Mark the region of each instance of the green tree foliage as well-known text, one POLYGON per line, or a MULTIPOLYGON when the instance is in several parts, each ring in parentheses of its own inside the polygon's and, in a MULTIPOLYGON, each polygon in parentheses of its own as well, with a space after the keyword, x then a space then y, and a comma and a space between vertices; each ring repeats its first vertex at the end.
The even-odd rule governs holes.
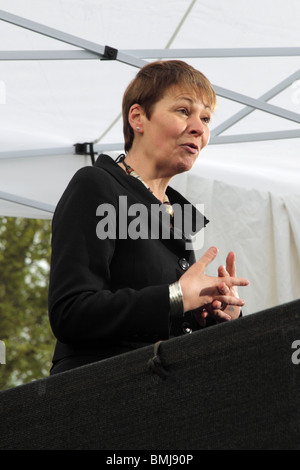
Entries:
POLYGON ((1 217, 0 222, 0 338, 6 345, 6 364, 0 366, 0 390, 6 389, 48 376, 55 342, 49 323, 47 305, 50 256, 51 224, 50 220, 42 220, 1 217))

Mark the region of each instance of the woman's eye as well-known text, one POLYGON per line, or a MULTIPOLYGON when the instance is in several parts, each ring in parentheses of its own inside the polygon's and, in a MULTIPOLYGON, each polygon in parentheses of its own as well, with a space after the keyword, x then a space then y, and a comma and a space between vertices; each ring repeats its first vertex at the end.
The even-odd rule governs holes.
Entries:
POLYGON ((189 114, 189 113, 187 109, 185 108, 180 108, 178 111, 181 113, 186 115, 187 117, 189 114))
POLYGON ((201 119, 203 120, 202 121, 207 125, 209 125, 211 120, 210 117, 205 117, 201 119))

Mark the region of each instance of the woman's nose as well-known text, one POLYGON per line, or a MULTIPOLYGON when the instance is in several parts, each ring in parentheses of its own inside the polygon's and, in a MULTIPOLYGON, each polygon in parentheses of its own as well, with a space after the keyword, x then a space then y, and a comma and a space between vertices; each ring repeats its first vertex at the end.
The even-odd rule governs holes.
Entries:
POLYGON ((193 118, 193 119, 190 124, 190 132, 191 134, 200 136, 204 134, 205 130, 204 124, 200 118, 193 118))

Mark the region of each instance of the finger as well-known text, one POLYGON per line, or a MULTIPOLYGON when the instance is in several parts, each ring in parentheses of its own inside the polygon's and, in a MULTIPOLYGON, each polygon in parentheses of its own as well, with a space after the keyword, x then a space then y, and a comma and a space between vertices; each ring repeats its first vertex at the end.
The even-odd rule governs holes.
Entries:
POLYGON ((250 281, 244 278, 228 277, 223 281, 227 284, 228 287, 239 286, 243 287, 244 286, 248 286, 250 281))
POLYGON ((235 277, 236 277, 236 266, 235 261, 236 257, 234 252, 230 252, 227 257, 226 260, 226 269, 230 276, 235 277))
POLYGON ((243 307, 245 304, 245 300, 241 299, 238 297, 234 295, 216 295, 212 296, 206 295, 208 296, 202 296, 201 299, 201 304, 196 308, 201 308, 210 311, 211 307, 217 309, 222 309, 224 304, 226 306, 225 308, 230 305, 234 306, 243 307))
POLYGON ((201 311, 201 312, 196 310, 196 311, 193 312, 193 314, 196 320, 200 326, 205 327, 206 325, 206 319, 208 315, 208 312, 205 310, 201 311))
POLYGON ((238 298, 235 296, 223 295, 225 296, 216 296, 213 301, 212 304, 214 308, 221 309, 221 308, 224 304, 227 306, 229 305, 243 307, 245 304, 245 300, 238 298), (216 303, 213 302, 218 302, 218 304, 216 303))
POLYGON ((196 319, 198 323, 201 327, 205 327, 207 323, 206 320, 207 319, 200 318, 198 319, 196 319))
POLYGON ((230 276, 228 272, 226 270, 225 266, 221 265, 223 266, 219 266, 218 271, 218 275, 219 277, 223 277, 230 276))
POLYGON ((221 304, 223 303, 217 300, 214 300, 211 305, 214 310, 221 310, 223 304, 221 304))
POLYGON ((222 322, 226 322, 232 320, 231 316, 227 314, 222 310, 217 309, 213 309, 215 310, 210 311, 210 317, 214 319, 216 321, 221 323, 222 322))
POLYGON ((204 267, 203 271, 205 271, 205 269, 216 257, 218 253, 218 249, 215 247, 210 247, 206 252, 200 259, 198 262, 199 266, 200 264, 203 269, 204 267))
MULTIPOLYGON (((220 310, 224 311, 228 306, 226 303, 218 301, 219 300, 214 300, 211 305, 213 310, 220 310)), ((231 305, 230 308, 233 308, 231 305)))
POLYGON ((228 294, 230 290, 228 286, 227 286, 225 282, 222 282, 217 288, 218 291, 220 295, 224 295, 228 294))

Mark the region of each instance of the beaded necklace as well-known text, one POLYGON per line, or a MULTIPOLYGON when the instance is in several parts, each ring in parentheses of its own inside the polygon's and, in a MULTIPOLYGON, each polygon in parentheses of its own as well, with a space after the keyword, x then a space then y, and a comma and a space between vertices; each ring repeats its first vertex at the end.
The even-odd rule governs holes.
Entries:
MULTIPOLYGON (((122 154, 117 158, 116 163, 122 163, 124 166, 127 174, 136 178, 141 181, 148 190, 156 197, 151 189, 142 179, 125 161, 126 155, 122 154)), ((174 212, 170 202, 167 195, 164 196, 164 201, 161 201, 165 206, 166 211, 173 217, 174 216, 174 212)))

